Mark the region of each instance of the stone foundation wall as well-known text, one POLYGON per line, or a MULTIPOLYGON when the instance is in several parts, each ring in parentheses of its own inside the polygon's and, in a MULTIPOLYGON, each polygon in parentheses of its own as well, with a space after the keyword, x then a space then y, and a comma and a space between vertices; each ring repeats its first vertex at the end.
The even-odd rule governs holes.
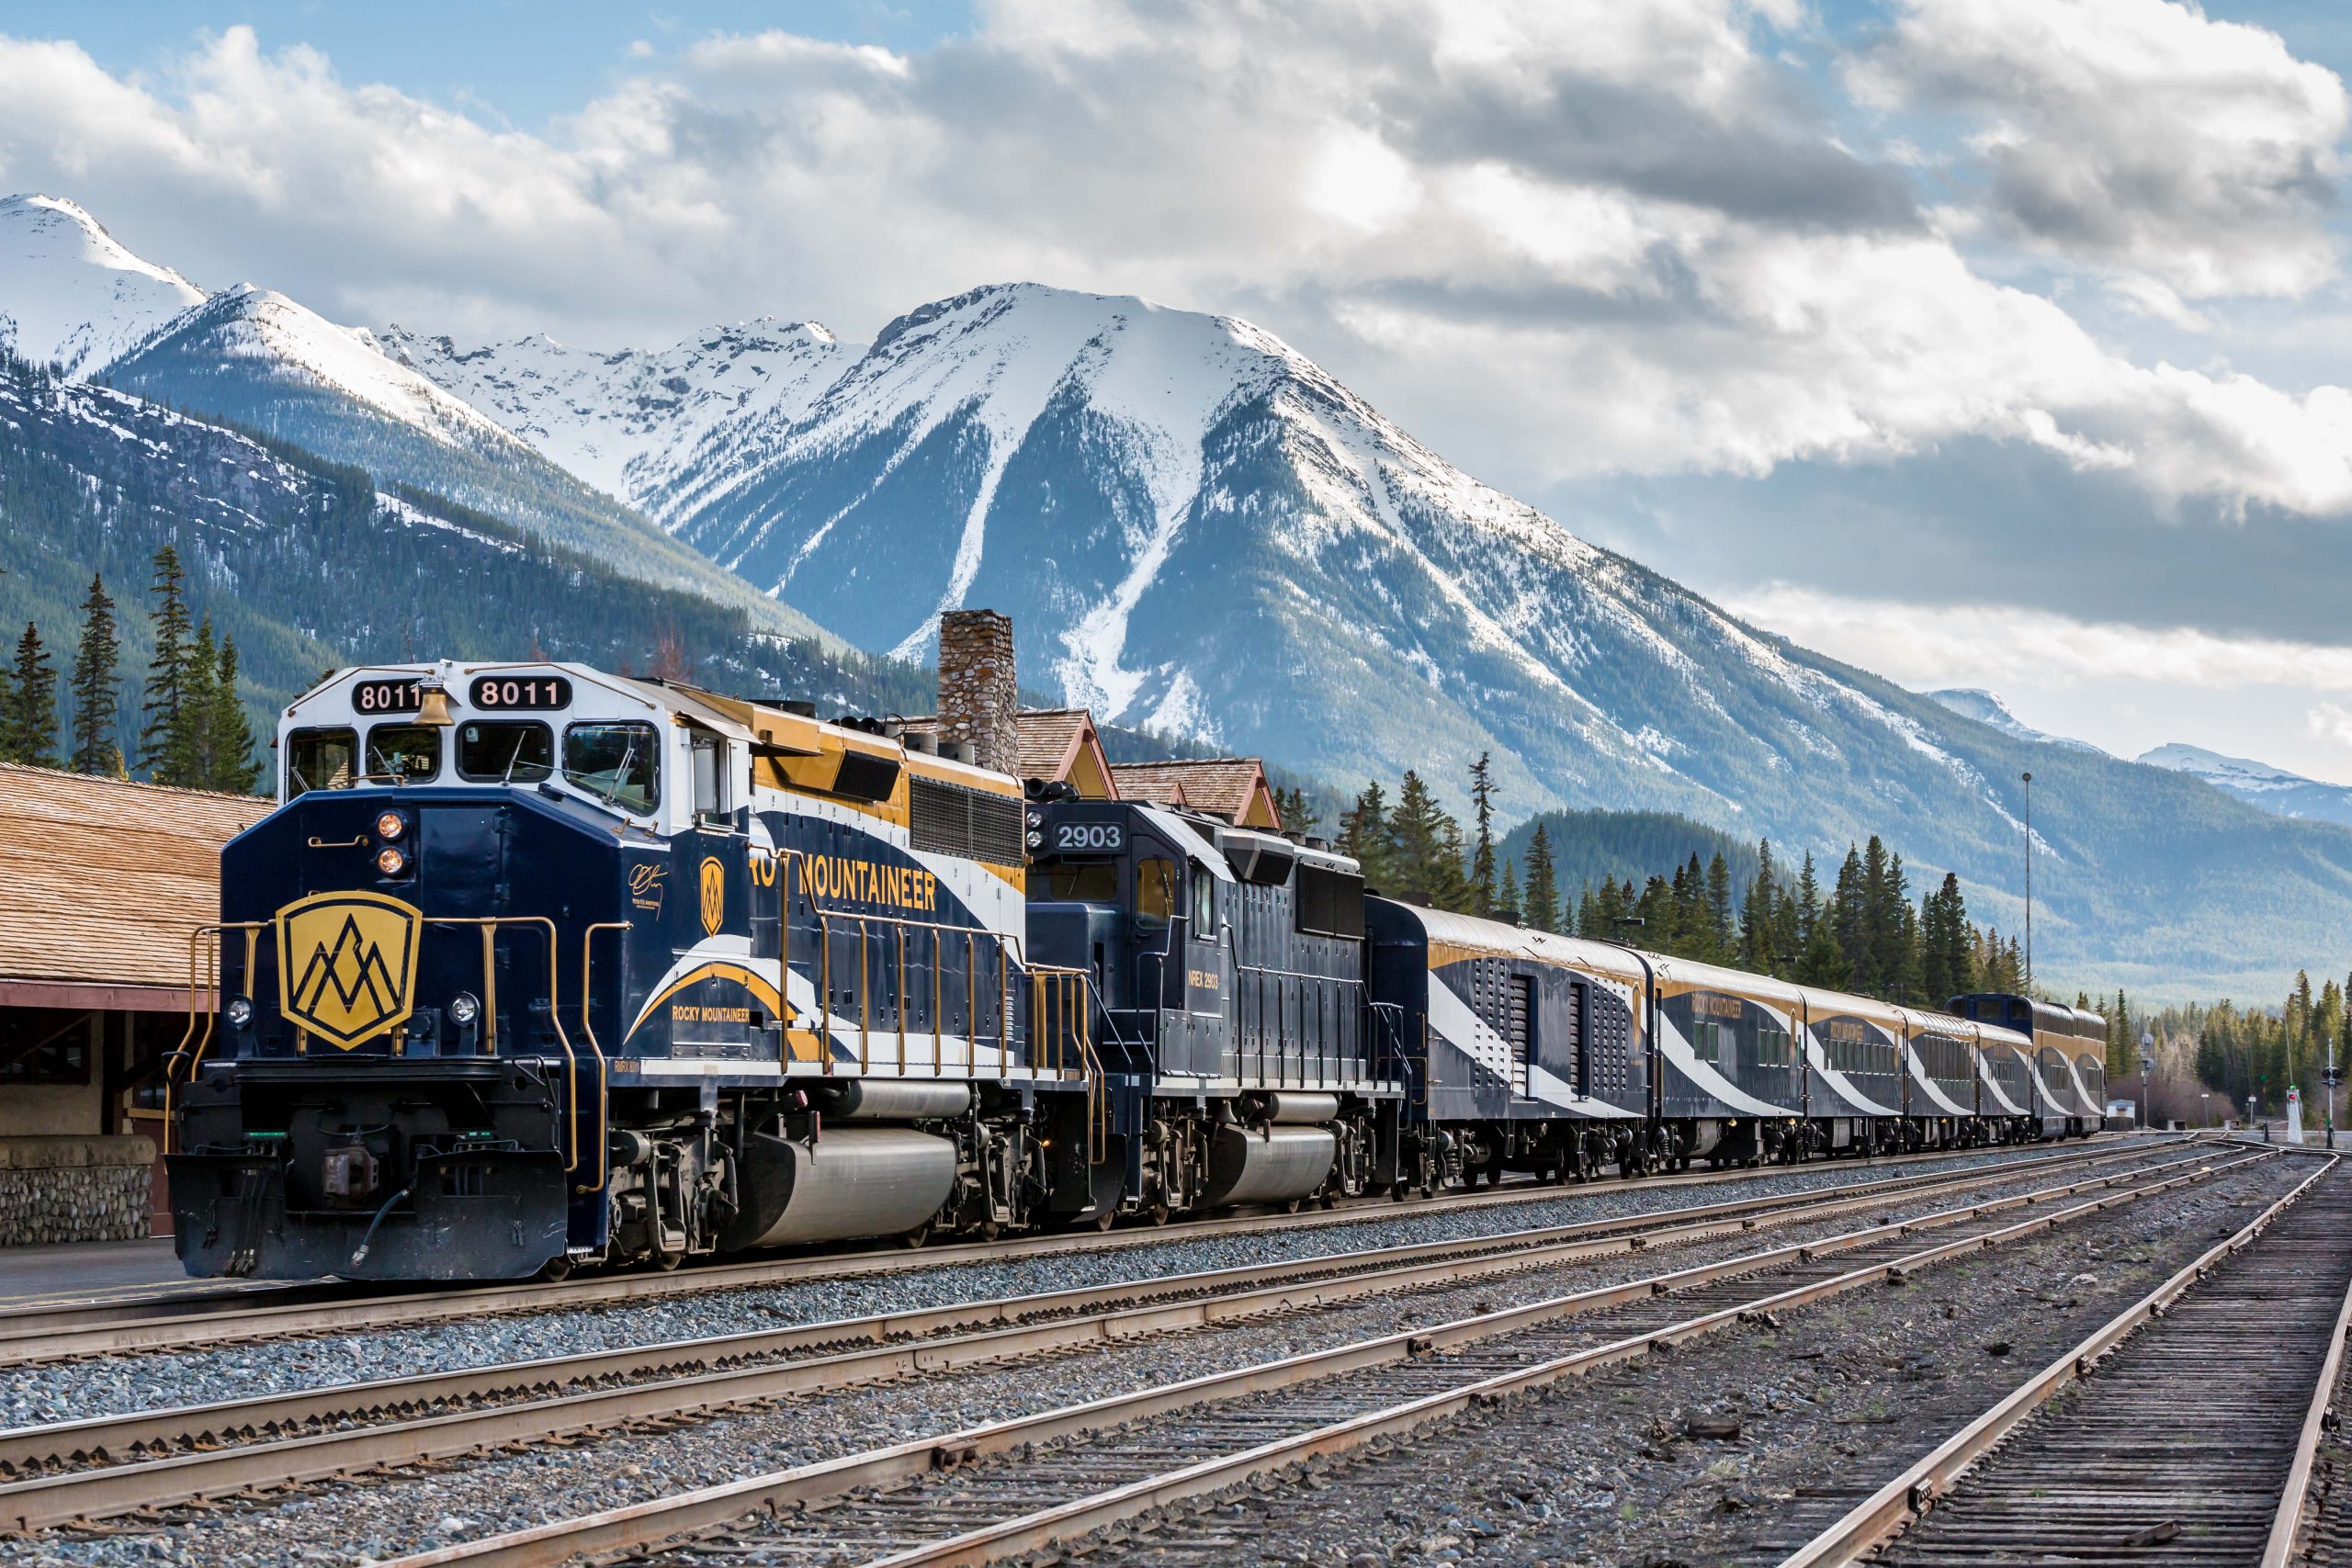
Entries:
POLYGON ((155 1156, 154 1143, 144 1136, 30 1136, 0 1138, 0 1247, 70 1242, 141 1239, 150 1232, 150 1190, 155 1156))

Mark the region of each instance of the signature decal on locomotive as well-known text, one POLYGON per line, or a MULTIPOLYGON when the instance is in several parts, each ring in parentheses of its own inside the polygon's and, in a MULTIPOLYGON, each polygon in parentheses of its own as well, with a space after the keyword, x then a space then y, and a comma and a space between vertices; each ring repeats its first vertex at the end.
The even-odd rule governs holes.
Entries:
POLYGON ((724 919, 725 898, 725 874, 722 863, 718 858, 706 856, 699 864, 700 919, 707 935, 717 935, 724 919))
POLYGON ((805 874, 807 891, 815 897, 890 905, 915 911, 933 912, 937 906, 937 876, 932 872, 916 867, 888 865, 838 855, 814 854, 807 857, 805 874))
POLYGON ((300 1027, 345 1050, 398 1026, 410 1018, 423 918, 421 910, 395 897, 361 891, 319 893, 282 908, 277 917, 281 1012, 300 1027))
POLYGON ((633 908, 658 914, 662 908, 668 869, 667 865, 660 863, 641 863, 631 869, 628 879, 629 893, 633 908))

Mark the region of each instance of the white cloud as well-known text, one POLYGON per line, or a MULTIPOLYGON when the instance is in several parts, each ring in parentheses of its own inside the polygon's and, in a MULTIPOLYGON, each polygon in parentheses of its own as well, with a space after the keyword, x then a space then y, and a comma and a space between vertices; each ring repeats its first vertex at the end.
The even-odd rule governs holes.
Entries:
POLYGON ((2352 693, 2352 647, 2220 636, 2192 627, 2154 627, 2084 621, 2051 613, 2000 605, 1939 604, 1838 597, 1788 583, 1775 583, 1753 592, 1725 596, 1724 606, 1747 621, 1911 687, 1976 685, 1998 689, 2026 682, 2042 689, 2110 681, 2219 691, 2269 687, 2352 693))
POLYGON ((2195 5, 2159 0, 1898 0, 1899 17, 1884 39, 1851 64, 1849 82, 1862 100, 1889 108, 1957 108, 1980 124, 1970 143, 1991 174, 1990 203, 2012 231, 2060 254, 2161 283, 2181 295, 2301 295, 2335 276, 2337 254, 2322 220, 2333 198, 2348 109, 2345 85, 2324 67, 2295 59, 2277 34, 2251 25, 2211 19, 2195 5))
POLYGON ((2306 732, 2313 739, 2352 749, 2352 708, 2332 701, 2319 703, 2306 716, 2306 732))
MULTIPOLYGON (((2352 507, 2352 397, 2335 388, 2293 393, 2223 371, 2136 364, 2098 343, 2054 300, 1974 272, 1896 167, 1868 164, 1838 144, 1758 38, 1803 20, 1795 6, 1719 0, 1374 0, 1315 15, 1217 0, 1148 9, 1125 0, 999 0, 968 35, 912 54, 769 34, 706 38, 672 61, 632 59, 630 75, 543 137, 494 129, 381 86, 354 85, 311 51, 266 51, 249 28, 220 34, 155 83, 110 76, 72 46, 0 40, 0 184, 75 195, 132 244, 214 285, 253 276, 346 318, 477 333, 543 328, 603 344, 765 311, 818 315, 854 337, 899 311, 983 281, 1023 277, 1252 314, 1317 353, 1447 454, 1510 484, 1604 473, 1761 472, 1794 458, 1859 459, 1990 434, 2128 474, 2162 503, 2193 496, 2324 513, 2352 507)), ((2094 81, 2113 74, 2093 41, 2059 34, 2094 81)))

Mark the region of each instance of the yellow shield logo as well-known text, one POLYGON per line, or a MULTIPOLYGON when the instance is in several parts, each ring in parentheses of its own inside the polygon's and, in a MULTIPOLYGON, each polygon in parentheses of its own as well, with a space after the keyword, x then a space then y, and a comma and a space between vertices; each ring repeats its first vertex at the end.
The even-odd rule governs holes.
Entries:
POLYGON ((423 918, 420 910, 397 898, 363 892, 329 892, 311 896, 284 907, 277 918, 281 1011, 304 1030, 346 1050, 399 1026, 410 1018, 423 918))
POLYGON ((723 921, 725 908, 725 874, 721 862, 714 857, 705 857, 699 867, 700 919, 707 935, 717 935, 723 921))

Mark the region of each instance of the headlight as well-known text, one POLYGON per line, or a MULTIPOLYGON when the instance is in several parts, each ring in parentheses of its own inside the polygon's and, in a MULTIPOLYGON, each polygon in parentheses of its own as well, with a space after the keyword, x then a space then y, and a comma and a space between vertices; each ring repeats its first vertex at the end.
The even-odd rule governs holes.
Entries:
POLYGON ((230 1000, 225 1009, 226 1017, 232 1026, 242 1028, 250 1023, 254 1010, 250 998, 243 996, 236 996, 230 1000))
POLYGON ((1032 829, 1038 829, 1042 828, 1043 822, 1042 812, 1032 810, 1026 813, 1026 823, 1028 828, 1032 829))
POLYGON ((380 850, 376 858, 376 863, 381 874, 388 877, 400 875, 408 863, 405 854, 399 848, 388 845, 380 850))
POLYGON ((469 993, 459 992, 450 1001, 447 1010, 451 1021, 461 1027, 470 1026, 478 1020, 481 1009, 478 999, 469 993))
POLYGON ((404 818, 398 811, 387 810, 379 815, 375 824, 377 836, 386 841, 395 840, 401 837, 406 826, 404 818))
POLYGON ((1026 844, 1032 851, 1041 848, 1044 842, 1044 837, 1041 831, 1032 830, 1026 834, 1026 844))

